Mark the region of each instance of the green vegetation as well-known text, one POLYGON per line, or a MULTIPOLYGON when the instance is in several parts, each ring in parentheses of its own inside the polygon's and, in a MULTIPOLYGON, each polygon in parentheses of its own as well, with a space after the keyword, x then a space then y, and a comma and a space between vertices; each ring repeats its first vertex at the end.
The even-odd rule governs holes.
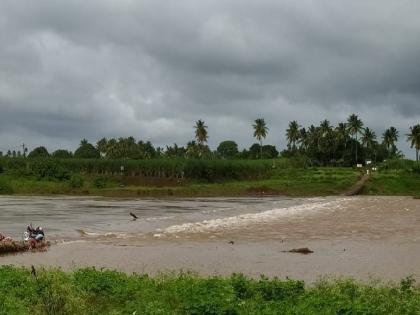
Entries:
POLYGON ((238 273, 226 278, 220 277, 205 278, 187 273, 150 277, 146 275, 128 275, 114 271, 100 271, 93 269, 81 269, 71 273, 65 273, 59 270, 39 270, 32 274, 28 269, 8 267, 0 267, 0 314, 10 315, 29 314, 193 314, 201 315, 267 314, 387 314, 418 314, 420 310, 420 289, 414 285, 414 280, 410 277, 402 280, 399 284, 364 284, 351 280, 321 281, 310 287, 306 287, 303 281, 271 279, 262 276, 260 279, 250 279, 238 273))
POLYGON ((279 194, 297 196, 328 195, 341 193, 358 180, 359 172, 350 168, 307 168, 308 161, 304 159, 244 160, 201 160, 182 159, 138 160, 72 159, 48 159, 0 158, 0 163, 5 171, 0 176, 0 193, 37 194, 89 194, 111 196, 229 196, 263 194, 279 194))
MULTIPOLYGON (((26 158, 26 153, 9 152, 5 157, 0 156, 0 194, 90 194, 112 196, 223 196, 261 194, 278 194, 296 196, 335 195, 344 192, 356 182, 362 173, 348 166, 368 160, 373 160, 375 166, 379 165, 379 172, 372 177, 364 189, 365 194, 406 195, 418 195, 420 168, 418 162, 403 160, 396 146, 399 134, 395 127, 390 127, 382 134, 382 143, 378 142, 375 132, 365 125, 357 115, 351 114, 348 119, 335 127, 327 120, 321 121, 319 126, 311 125, 308 129, 302 128, 297 121, 291 121, 286 132, 289 147, 281 153, 282 158, 278 158, 279 153, 275 146, 262 144, 269 130, 263 118, 255 119, 253 126, 253 136, 259 141, 240 153, 236 143, 231 140, 221 142, 216 151, 212 152, 207 145, 208 129, 203 120, 195 121, 195 140, 188 142, 187 147, 180 147, 176 144, 162 148, 155 148, 150 142, 136 141, 133 137, 114 139, 100 139, 95 146, 83 139, 74 154, 66 150, 56 150, 51 156, 45 147, 34 148, 26 158)), ((411 127, 407 139, 416 150, 417 156, 420 145, 420 126, 411 127)))
MULTIPOLYGON (((141 196, 154 197, 177 196, 181 197, 214 196, 278 195, 303 196, 338 195, 348 190, 360 177, 361 173, 353 168, 328 167, 310 167, 308 159, 287 159, 283 158, 267 160, 216 160, 168 159, 134 160, 80 159, 52 159, 0 158, 1 171, 0 176, 0 194, 85 194, 111 196, 116 197, 121 196, 132 197, 141 196)), ((420 163, 409 160, 395 159, 380 164, 379 169, 366 184, 363 194, 388 195, 407 195, 418 196, 420 184, 420 163)))
POLYGON ((414 196, 420 196, 420 175, 415 174, 411 173, 401 170, 392 170, 377 173, 369 180, 365 187, 363 191, 364 194, 377 195, 391 195, 414 196))
POLYGON ((420 197, 420 162, 410 161, 412 160, 396 159, 387 161, 381 164, 379 168, 379 172, 375 173, 365 186, 363 192, 364 194, 377 195, 399 195, 420 197))
MULTIPOLYGON (((320 122, 320 126, 301 127, 297 121, 291 121, 286 132, 286 137, 288 142, 287 149, 281 152, 281 158, 302 158, 308 160, 311 166, 352 166, 356 164, 363 164, 368 160, 373 160, 375 164, 388 159, 402 158, 403 154, 395 147, 399 137, 399 131, 394 127, 387 128, 382 135, 382 142, 378 141, 375 132, 368 127, 364 127, 364 123, 355 113, 348 117, 347 122, 339 122, 335 128, 327 119, 320 122)), ((156 147, 150 142, 136 141, 134 137, 102 139, 97 142, 95 147, 85 139, 81 140, 78 149, 73 153, 64 149, 57 150, 50 155, 45 147, 37 147, 29 153, 28 158, 48 158, 67 159, 71 158, 80 159, 135 160, 166 159, 202 159, 206 160, 215 159, 271 159, 279 157, 279 153, 274 145, 262 145, 262 140, 266 138, 269 128, 263 118, 258 118, 252 123, 253 135, 259 142, 251 145, 249 149, 238 150, 238 145, 232 140, 222 141, 216 150, 212 151, 207 144, 208 136, 208 128, 203 120, 196 121, 194 136, 195 140, 189 141, 185 147, 175 144, 166 148, 156 147)), ((416 151, 416 158, 417 162, 420 148, 420 124, 411 126, 406 139, 416 151)), ((9 150, 5 156, 9 158, 26 158, 27 148, 23 145, 23 152, 9 150)), ((4 154, 0 152, 0 158, 4 154)))

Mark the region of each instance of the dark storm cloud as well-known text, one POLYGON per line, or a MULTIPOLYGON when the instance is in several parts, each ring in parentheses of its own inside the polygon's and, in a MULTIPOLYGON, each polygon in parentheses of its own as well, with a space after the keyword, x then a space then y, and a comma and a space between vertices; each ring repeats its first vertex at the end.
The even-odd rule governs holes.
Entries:
MULTIPOLYGON (((102 136, 133 136, 151 141, 159 145, 187 142, 193 135, 192 127, 196 119, 204 119, 209 127, 211 146, 227 138, 236 139, 243 147, 253 141, 250 126, 254 118, 265 117, 270 125, 269 142, 284 146, 284 131, 289 120, 297 119, 303 124, 317 123, 326 118, 336 123, 355 111, 379 133, 393 124, 404 134, 410 125, 420 121, 420 4, 416 1, 278 1, 271 0, 185 1, 78 0, 70 1, 17 1, 5 0, 0 3, 0 151, 24 141, 34 144, 44 144, 52 148, 68 145, 74 148, 83 136, 95 141, 102 136)), ((407 149, 406 145, 401 141, 402 148, 407 149)))

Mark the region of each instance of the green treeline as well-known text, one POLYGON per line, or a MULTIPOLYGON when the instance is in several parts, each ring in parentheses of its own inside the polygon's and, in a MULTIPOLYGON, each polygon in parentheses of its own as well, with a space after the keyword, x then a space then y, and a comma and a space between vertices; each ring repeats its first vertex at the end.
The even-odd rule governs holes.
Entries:
POLYGON ((240 274, 234 274, 229 277, 212 277, 206 278, 187 273, 151 277, 144 274, 129 275, 114 271, 99 271, 92 268, 76 270, 72 273, 65 273, 59 270, 36 270, 32 272, 27 269, 8 266, 0 268, 0 315, 41 314, 60 315, 75 314, 165 314, 216 315, 259 314, 368 314, 387 315, 420 314, 420 290, 411 278, 403 279, 399 284, 364 284, 351 280, 321 281, 310 287, 305 286, 303 281, 272 279, 263 276, 259 279, 252 279, 240 274))
MULTIPOLYGON (((270 130, 263 118, 256 119, 252 126, 254 138, 259 141, 247 149, 239 150, 236 142, 232 140, 222 141, 213 152, 207 144, 208 136, 208 128, 201 119, 196 122, 194 135, 196 139, 188 142, 186 146, 171 145, 164 148, 155 146, 149 141, 145 142, 132 137, 113 139, 102 138, 94 145, 83 139, 78 148, 74 153, 64 149, 60 149, 50 153, 42 146, 35 148, 28 153, 26 148, 22 151, 8 151, 4 156, 11 157, 45 158, 50 157, 60 159, 100 159, 113 160, 190 159, 214 160, 219 159, 271 159, 279 156, 303 159, 313 166, 350 166, 370 160, 374 162, 382 162, 383 160, 404 157, 395 144, 401 135, 397 129, 393 127, 386 129, 379 139, 372 129, 365 126, 361 119, 357 115, 353 114, 348 117, 347 122, 341 122, 334 126, 326 119, 317 126, 302 127, 297 121, 290 122, 286 132, 287 148, 279 152, 275 146, 262 143, 270 130)), ((417 161, 420 149, 420 124, 410 127, 409 132, 404 135, 411 146, 416 152, 417 161)))
POLYGON ((23 176, 33 176, 38 179, 52 179, 65 180, 70 179, 73 174, 77 173, 110 176, 120 176, 118 175, 131 176, 165 178, 174 178, 199 179, 212 182, 211 181, 231 179, 235 180, 264 178, 269 174, 273 167, 284 166, 284 161, 262 160, 219 160, 183 159, 153 159, 141 160, 127 159, 123 160, 113 159, 77 159, 31 158, 0 158, 0 173, 4 172, 18 177, 23 176))

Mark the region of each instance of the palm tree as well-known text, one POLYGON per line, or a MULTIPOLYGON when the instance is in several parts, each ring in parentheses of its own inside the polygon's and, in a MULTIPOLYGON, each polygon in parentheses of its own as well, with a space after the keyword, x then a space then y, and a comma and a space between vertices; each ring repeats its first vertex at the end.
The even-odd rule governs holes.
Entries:
POLYGON ((197 122, 196 120, 195 131, 195 137, 198 143, 199 149, 199 156, 201 156, 204 150, 203 149, 204 143, 207 142, 208 137, 207 130, 206 131, 207 127, 204 121, 200 120, 198 120, 197 122))
POLYGON ((362 143, 366 148, 370 152, 375 144, 376 139, 376 135, 374 131, 367 127, 364 131, 362 137, 362 143))
POLYGON ((407 141, 411 142, 411 148, 413 148, 414 147, 416 151, 416 161, 419 161, 420 141, 420 124, 417 124, 417 125, 410 127, 410 132, 411 133, 407 134, 407 141))
POLYGON ((208 128, 202 120, 198 120, 194 128, 195 128, 195 137, 198 143, 202 145, 203 144, 206 142, 207 142, 208 137, 206 128, 207 129, 208 128))
POLYGON ((286 135, 288 140, 288 145, 291 146, 294 151, 296 148, 296 143, 299 139, 300 135, 299 127, 300 129, 299 123, 298 125, 297 121, 292 121, 289 123, 289 127, 286 131, 286 135))
POLYGON ((301 128, 299 131, 299 136, 298 141, 300 144, 300 148, 304 150, 305 151, 307 150, 310 144, 309 134, 305 128, 301 128))
POLYGON ((398 139, 398 132, 396 128, 394 127, 389 127, 383 134, 383 142, 386 146, 388 150, 392 149, 391 152, 391 153, 395 153, 396 151, 395 141, 396 143, 398 139))
POLYGON ((337 141, 340 143, 344 144, 344 147, 346 147, 347 141, 349 139, 349 135, 348 130, 346 123, 340 122, 335 129, 336 137, 337 141))
POLYGON ((356 165, 358 161, 358 135, 363 129, 363 122, 359 119, 357 115, 353 114, 351 115, 350 115, 347 121, 347 127, 349 134, 355 136, 356 144, 355 156, 356 158, 356 165))
POLYGON ((260 143, 260 158, 262 158, 262 139, 266 137, 269 129, 266 125, 265 120, 262 118, 260 118, 255 120, 253 125, 254 131, 254 136, 260 143))
POLYGON ((334 149, 331 142, 332 142, 332 128, 329 121, 326 119, 322 121, 321 121, 318 129, 319 137, 318 136, 319 149, 324 163, 327 163, 328 160, 331 160, 333 153, 334 149))
POLYGON ((343 153, 343 157, 347 147, 347 143, 349 139, 349 135, 348 130, 346 123, 340 122, 335 129, 335 139, 337 143, 337 145, 343 144, 344 148, 343 153))

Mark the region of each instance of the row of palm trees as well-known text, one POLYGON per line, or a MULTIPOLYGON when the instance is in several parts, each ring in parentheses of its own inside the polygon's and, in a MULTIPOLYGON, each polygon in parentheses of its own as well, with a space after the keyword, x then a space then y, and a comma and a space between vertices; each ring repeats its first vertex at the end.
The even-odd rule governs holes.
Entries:
MULTIPOLYGON (((299 124, 295 121, 290 122, 286 133, 289 151, 296 152, 297 148, 296 144, 300 144, 299 149, 309 155, 316 153, 327 153, 327 157, 337 159, 336 155, 337 151, 342 151, 342 160, 349 149, 354 152, 354 162, 360 162, 360 150, 364 151, 364 157, 370 159, 378 154, 381 149, 386 148, 386 153, 381 155, 383 158, 401 155, 396 146, 399 136, 398 130, 394 127, 387 128, 382 135, 382 143, 378 142, 376 133, 368 127, 364 127, 363 121, 357 115, 353 114, 348 117, 347 122, 340 122, 335 128, 331 126, 328 120, 321 121, 319 128, 312 125, 308 128, 300 128, 299 124), (347 148, 350 144, 351 148, 347 148)), ((407 140, 411 142, 411 147, 416 148, 416 158, 418 161, 418 153, 420 145, 420 139, 419 124, 409 128, 410 132, 407 136, 407 140)))
MULTIPOLYGON (((333 160, 349 158, 349 152, 354 153, 354 162, 358 163, 365 158, 371 159, 381 153, 381 158, 393 157, 401 155, 396 146, 399 136, 398 130, 392 126, 385 130, 382 136, 382 142, 378 141, 376 133, 370 127, 365 127, 363 121, 355 114, 351 114, 348 118, 346 122, 340 122, 336 127, 332 126, 328 120, 323 120, 317 128, 313 124, 308 128, 301 127, 297 121, 291 121, 286 132, 288 148, 283 154, 288 155, 304 154, 309 157, 321 160, 326 164, 333 160), (337 155, 340 151, 341 155, 339 159, 337 155)), ((254 121, 252 126, 254 130, 253 136, 257 139, 260 145, 260 159, 262 156, 262 143, 268 133, 269 129, 263 118, 259 118, 254 121)), ((418 124, 409 128, 411 132, 407 134, 407 140, 416 151, 416 160, 419 161, 420 141, 420 125, 418 124)), ((207 127, 203 120, 197 120, 195 127, 195 137, 199 146, 204 147, 208 137, 207 127)))

